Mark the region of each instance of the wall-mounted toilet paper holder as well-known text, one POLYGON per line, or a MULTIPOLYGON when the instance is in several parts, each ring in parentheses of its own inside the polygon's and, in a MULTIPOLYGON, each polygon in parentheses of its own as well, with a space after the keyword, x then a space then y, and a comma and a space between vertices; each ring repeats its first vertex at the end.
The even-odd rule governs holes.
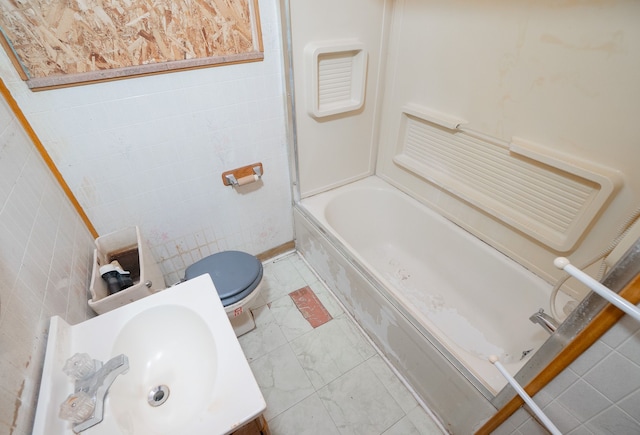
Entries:
POLYGON ((229 186, 240 186, 257 181, 263 176, 263 167, 262 163, 256 163, 232 170, 223 172, 222 177, 223 184, 229 186))

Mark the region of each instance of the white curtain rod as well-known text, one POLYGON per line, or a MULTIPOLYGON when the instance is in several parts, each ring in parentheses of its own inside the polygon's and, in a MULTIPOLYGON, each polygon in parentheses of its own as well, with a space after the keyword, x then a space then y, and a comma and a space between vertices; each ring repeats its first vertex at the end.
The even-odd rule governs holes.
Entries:
POLYGON ((522 387, 507 371, 500 363, 497 356, 493 355, 489 357, 489 361, 495 366, 530 408, 549 431, 553 435, 563 435, 560 431, 526 392, 522 387))
POLYGON ((611 303, 635 319, 640 322, 640 309, 605 286, 576 267, 572 265, 568 259, 564 257, 559 257, 554 260, 554 264, 557 268, 565 271, 574 277, 611 303))

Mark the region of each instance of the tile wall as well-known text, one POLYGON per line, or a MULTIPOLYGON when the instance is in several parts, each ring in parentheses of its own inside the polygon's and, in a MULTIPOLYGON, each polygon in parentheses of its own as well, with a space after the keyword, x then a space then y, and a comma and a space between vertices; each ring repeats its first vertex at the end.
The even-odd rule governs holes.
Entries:
POLYGON ((60 316, 70 323, 78 323, 92 315, 86 303, 93 243, 93 239, 4 100, 0 96, 0 434, 26 435, 31 433, 48 329, 48 319, 54 315, 60 316))
MULTIPOLYGON (((573 435, 609 434, 614 435, 631 435, 640 433, 640 323, 626 316, 533 398, 562 433, 573 435)), ((534 435, 547 433, 521 408, 495 432, 497 434, 534 435)))
POLYGON ((256 255, 293 239, 288 163, 286 145, 281 36, 277 0, 259 0, 265 61, 187 71, 49 91, 31 92, 17 75, 4 52, 0 49, 0 73, 100 235, 133 225, 139 226, 170 285, 182 277, 185 266, 211 253, 226 249, 240 249, 256 255), (264 164, 264 180, 238 191, 222 185, 221 172, 259 161, 264 164))

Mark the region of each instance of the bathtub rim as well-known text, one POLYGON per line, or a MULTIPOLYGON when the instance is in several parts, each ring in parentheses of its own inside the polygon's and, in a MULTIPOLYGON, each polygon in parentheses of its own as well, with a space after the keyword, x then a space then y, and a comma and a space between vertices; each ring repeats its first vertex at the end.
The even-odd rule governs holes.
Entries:
MULTIPOLYGON (((487 334, 488 341, 511 355, 510 363, 501 358, 506 367, 517 371, 528 358, 521 359, 520 351, 528 349, 538 349, 548 336, 544 330, 526 320, 530 315, 541 307, 548 313, 552 284, 528 268, 430 207, 416 200, 384 179, 376 176, 371 176, 353 183, 304 199, 300 205, 316 215, 321 225, 334 232, 337 239, 351 250, 355 259, 366 265, 376 261, 363 252, 378 246, 397 245, 408 249, 414 258, 423 258, 421 251, 425 245, 443 252, 454 239, 462 244, 446 264, 436 263, 441 266, 459 265, 473 272, 480 280, 461 282, 454 279, 455 287, 442 291, 446 293, 452 291, 460 299, 467 298, 468 292, 457 290, 473 286, 483 287, 489 291, 503 290, 495 294, 506 299, 509 306, 522 303, 520 311, 505 320, 511 324, 528 325, 527 332, 519 331, 514 335, 501 326, 496 328, 504 333, 496 336, 495 331, 481 331, 487 334), (351 228, 358 227, 371 228, 367 217, 371 217, 376 233, 383 233, 382 238, 358 231, 354 239, 351 228), (503 267, 499 277, 481 275, 487 270, 493 270, 494 266, 503 267), (478 252, 487 259, 478 265, 475 256, 478 252), (526 290, 525 294, 510 288, 523 286, 526 290), (410 237, 403 229, 412 228, 410 237), (387 222, 399 222, 401 225, 387 225, 387 222), (440 234, 449 235, 446 239, 439 238, 440 234), (353 209, 351 204, 360 204, 353 209), (416 245, 415 240, 422 241, 416 245)), ((472 363, 474 357, 485 363, 489 355, 486 351, 474 351, 452 338, 421 309, 417 309, 411 296, 407 296, 387 273, 381 273, 375 266, 371 272, 387 288, 400 290, 390 292, 418 322, 425 322, 427 329, 435 328, 445 333, 446 341, 454 342, 453 353, 472 363)), ((497 378, 504 380, 492 366, 480 374, 481 378, 495 374, 497 378)), ((571 300, 562 293, 557 296, 560 307, 571 300)), ((484 310, 473 304, 471 317, 484 310)), ((459 309, 468 305, 457 305, 450 302, 448 306, 459 309)), ((515 310, 508 308, 503 314, 508 315, 515 310)), ((491 309, 495 307, 495 302, 486 308, 491 309)), ((492 319, 490 326, 496 325, 492 319)))
POLYGON ((457 371, 461 374, 488 400, 492 402, 497 395, 493 393, 490 389, 459 361, 438 339, 419 322, 415 321, 414 316, 410 313, 391 295, 382 282, 365 267, 361 263, 361 261, 354 257, 350 251, 345 247, 345 243, 325 228, 323 224, 303 205, 302 200, 294 204, 294 208, 304 217, 315 226, 318 230, 348 262, 354 268, 367 279, 372 286, 378 292, 396 309, 401 313, 404 318, 432 344, 457 371))
POLYGON ((445 426, 447 433, 474 433, 482 422, 489 420, 498 409, 434 347, 407 319, 386 300, 359 271, 355 269, 319 230, 298 209, 294 209, 299 252, 314 268, 318 267, 316 272, 334 295, 354 318, 366 333, 406 380, 419 397, 436 415, 445 426), (390 340, 388 326, 394 330, 393 336, 400 340, 390 340))
MULTIPOLYGON (((489 390, 452 355, 439 342, 430 332, 424 330, 420 325, 416 325, 402 308, 397 306, 384 287, 368 270, 357 261, 345 247, 342 241, 329 231, 324 226, 315 216, 306 209, 302 202, 316 195, 299 199, 293 204, 293 208, 312 224, 354 268, 366 278, 372 286, 393 306, 442 354, 444 358, 482 394, 494 406, 499 410, 518 395, 514 389, 508 384, 495 395, 489 390)), ((522 386, 527 386, 537 378, 572 341, 607 305, 607 301, 591 291, 580 303, 576 309, 571 313, 527 361, 514 377, 522 386)), ((640 238, 608 272, 601 282, 613 291, 619 293, 636 275, 640 274, 640 238)), ((412 196, 384 178, 371 174, 364 178, 374 177, 414 199, 412 196)), ((545 385, 535 385, 538 392, 545 385)))
MULTIPOLYGON (((336 248, 372 285, 397 310, 466 378, 488 399, 492 400, 509 384, 488 361, 468 350, 454 340, 422 313, 413 309, 409 300, 400 292, 394 291, 395 287, 389 280, 375 271, 368 268, 369 261, 360 255, 357 251, 335 228, 326 214, 329 207, 337 197, 361 190, 378 191, 395 196, 401 201, 408 201, 411 208, 416 207, 418 212, 424 212, 435 219, 437 224, 450 225, 456 231, 460 231, 483 247, 487 247, 493 250, 500 261, 504 260, 512 263, 519 271, 529 274, 536 283, 531 284, 535 286, 544 285, 550 292, 551 284, 518 262, 432 208, 416 199, 385 179, 376 175, 371 175, 355 181, 302 199, 296 207, 336 248)), ((503 362, 508 371, 514 376, 526 366, 536 352, 545 344, 546 340, 533 345, 534 351, 520 361, 503 362)))

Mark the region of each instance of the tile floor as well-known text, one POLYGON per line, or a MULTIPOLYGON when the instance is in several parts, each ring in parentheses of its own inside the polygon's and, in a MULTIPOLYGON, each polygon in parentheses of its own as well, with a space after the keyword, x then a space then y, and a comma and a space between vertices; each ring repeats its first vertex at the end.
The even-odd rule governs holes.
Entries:
POLYGON ((273 435, 332 434, 400 435, 419 434, 444 434, 424 410, 346 315, 334 298, 297 254, 293 253, 265 264, 263 290, 253 310, 257 325, 256 329, 243 336, 239 340, 267 403, 265 415, 273 435), (332 319, 315 328, 304 317, 288 294, 306 286, 312 289, 332 319))

